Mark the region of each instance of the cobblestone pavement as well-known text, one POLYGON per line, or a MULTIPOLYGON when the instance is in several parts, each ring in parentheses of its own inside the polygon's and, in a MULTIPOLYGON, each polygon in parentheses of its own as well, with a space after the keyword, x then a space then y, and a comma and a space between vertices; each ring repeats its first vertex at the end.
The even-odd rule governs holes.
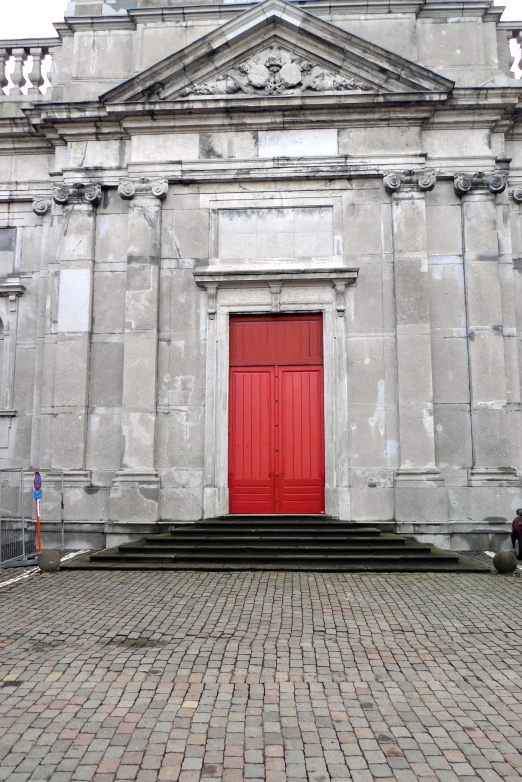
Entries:
POLYGON ((111 782, 115 780, 209 782, 334 780, 420 782, 520 781, 522 777, 522 578, 456 574, 353 575, 253 573, 90 572, 39 575, 0 590, 0 779, 15 782, 30 780, 111 782))

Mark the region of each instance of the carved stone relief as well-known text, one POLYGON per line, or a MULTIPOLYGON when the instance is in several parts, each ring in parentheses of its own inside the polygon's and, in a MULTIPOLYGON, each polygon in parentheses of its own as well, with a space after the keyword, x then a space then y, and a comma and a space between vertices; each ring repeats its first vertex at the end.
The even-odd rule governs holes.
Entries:
POLYGON ((198 84, 192 84, 181 91, 180 97, 199 95, 227 95, 239 93, 254 95, 286 95, 319 92, 354 91, 373 91, 373 87, 358 79, 346 78, 327 69, 315 62, 295 55, 277 46, 271 47, 231 68, 226 72, 209 81, 198 84))
POLYGON ((501 193, 506 188, 507 182, 506 174, 497 172, 489 173, 477 172, 475 173, 463 173, 455 175, 454 180, 454 184, 455 192, 459 195, 464 195, 472 190, 479 189, 487 189, 493 193, 501 193))
POLYGON ((388 193, 394 193, 404 186, 412 188, 417 188, 421 191, 431 191, 435 187, 436 181, 436 173, 432 171, 420 171, 408 170, 403 172, 390 172, 384 175, 383 179, 385 188, 388 193))

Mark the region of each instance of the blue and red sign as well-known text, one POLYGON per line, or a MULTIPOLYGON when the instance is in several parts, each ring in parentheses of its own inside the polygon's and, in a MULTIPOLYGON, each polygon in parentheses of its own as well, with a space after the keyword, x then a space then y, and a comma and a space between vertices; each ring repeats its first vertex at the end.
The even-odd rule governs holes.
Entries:
POLYGON ((42 480, 41 475, 39 472, 35 472, 34 477, 34 489, 37 490, 37 491, 41 489, 42 485, 42 480))

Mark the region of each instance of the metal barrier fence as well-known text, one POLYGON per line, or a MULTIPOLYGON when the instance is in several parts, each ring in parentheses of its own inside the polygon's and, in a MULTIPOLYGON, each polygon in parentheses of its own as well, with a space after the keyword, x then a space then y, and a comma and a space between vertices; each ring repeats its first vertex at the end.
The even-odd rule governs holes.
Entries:
MULTIPOLYGON (((33 488, 34 472, 21 469, 0 470, 0 567, 17 567, 35 564, 38 551, 38 535, 33 488)), ((41 549, 64 550, 64 534, 63 471, 49 471, 44 474, 44 489, 40 505, 40 535, 41 549)))

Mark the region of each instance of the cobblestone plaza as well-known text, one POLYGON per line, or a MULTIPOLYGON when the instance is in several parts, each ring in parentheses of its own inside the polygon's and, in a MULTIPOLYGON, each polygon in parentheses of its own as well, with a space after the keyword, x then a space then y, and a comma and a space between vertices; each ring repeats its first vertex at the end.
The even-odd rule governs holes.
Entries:
POLYGON ((33 577, 0 590, 0 779, 15 782, 30 780, 111 782, 115 780, 205 782, 336 780, 396 782, 519 781, 522 774, 522 691, 520 687, 522 587, 519 578, 468 574, 351 575, 254 573, 64 572, 33 577))

